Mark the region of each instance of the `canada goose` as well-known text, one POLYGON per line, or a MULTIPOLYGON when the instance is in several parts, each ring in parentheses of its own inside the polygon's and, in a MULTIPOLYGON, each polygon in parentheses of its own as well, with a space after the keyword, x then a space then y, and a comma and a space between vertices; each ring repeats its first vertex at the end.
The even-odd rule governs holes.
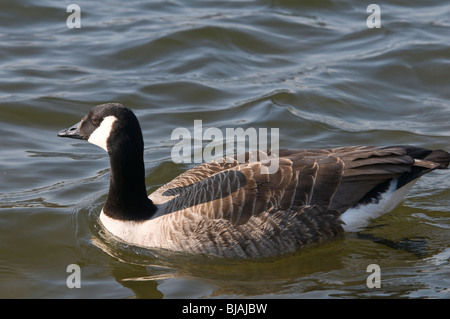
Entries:
POLYGON ((180 175, 147 197, 143 156, 143 138, 139 123, 132 110, 117 103, 108 103, 93 107, 81 121, 70 128, 59 132, 58 136, 85 140, 101 147, 109 153, 111 167, 109 192, 100 216, 100 221, 108 231, 127 243, 148 248, 161 248, 174 251, 233 257, 267 257, 293 252, 310 243, 317 242, 345 231, 356 231, 368 225, 369 221, 391 210, 397 206, 419 177, 435 169, 444 169, 449 165, 450 154, 441 150, 430 150, 413 146, 391 146, 387 147, 355 146, 326 149, 298 150, 279 150, 279 168, 275 174, 261 174, 261 167, 268 164, 260 161, 237 162, 215 161, 201 164, 180 175))

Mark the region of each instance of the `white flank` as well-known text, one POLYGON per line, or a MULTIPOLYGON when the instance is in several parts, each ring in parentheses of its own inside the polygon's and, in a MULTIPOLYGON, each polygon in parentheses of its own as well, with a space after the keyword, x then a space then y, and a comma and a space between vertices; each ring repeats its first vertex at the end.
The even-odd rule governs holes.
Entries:
POLYGON ((346 232, 357 232, 368 226, 372 220, 381 216, 393 210, 402 200, 406 194, 412 187, 417 180, 413 180, 399 189, 395 190, 398 179, 392 180, 388 190, 382 194, 380 199, 376 202, 357 206, 349 209, 342 214, 340 218, 345 224, 342 226, 346 232))
POLYGON ((100 125, 90 136, 88 140, 88 142, 98 146, 102 148, 107 151, 108 151, 107 146, 107 141, 110 135, 112 128, 113 123, 118 119, 116 117, 111 115, 104 118, 100 125))
POLYGON ((130 244, 138 245, 140 246, 157 247, 159 246, 156 239, 155 233, 158 233, 159 227, 163 227, 161 226, 158 221, 152 220, 147 220, 142 222, 128 221, 118 220, 111 218, 104 214, 102 209, 100 216, 100 220, 104 227, 111 233, 122 240, 130 244))
POLYGON ((147 220, 138 222, 134 221, 126 221, 114 219, 105 215, 102 209, 99 219, 103 226, 112 234, 126 243, 147 248, 161 248, 176 251, 182 251, 187 247, 183 247, 183 243, 189 242, 191 240, 185 237, 183 231, 184 223, 195 222, 199 222, 195 220, 185 219, 181 220, 181 221, 171 214, 157 217, 147 220))

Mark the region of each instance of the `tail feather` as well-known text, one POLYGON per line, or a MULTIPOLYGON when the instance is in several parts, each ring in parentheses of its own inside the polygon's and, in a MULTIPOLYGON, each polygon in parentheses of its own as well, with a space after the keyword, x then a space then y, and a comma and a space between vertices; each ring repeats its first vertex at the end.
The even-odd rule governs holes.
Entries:
POLYGON ((441 150, 430 150, 418 147, 412 146, 405 146, 408 155, 410 155, 415 161, 412 168, 410 172, 405 173, 399 178, 398 187, 399 188, 408 183, 435 169, 447 169, 450 163, 450 155, 448 152, 441 150))
POLYGON ((440 169, 447 169, 450 163, 450 155, 448 152, 438 149, 440 150, 435 150, 425 157, 424 160, 435 163, 435 164, 439 164, 439 166, 435 168, 440 169))

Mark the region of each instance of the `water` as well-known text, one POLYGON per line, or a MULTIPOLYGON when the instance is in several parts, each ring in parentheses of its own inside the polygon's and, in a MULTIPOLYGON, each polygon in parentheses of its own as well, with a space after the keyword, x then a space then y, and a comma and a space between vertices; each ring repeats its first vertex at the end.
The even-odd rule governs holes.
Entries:
POLYGON ((100 229, 97 219, 108 189, 109 163, 104 151, 84 142, 56 138, 57 131, 75 123, 94 105, 111 101, 131 106, 140 120, 145 140, 146 181, 150 192, 193 165, 172 163, 170 156, 172 147, 171 132, 178 127, 192 128, 194 119, 202 119, 204 127, 275 127, 280 129, 280 146, 292 148, 330 147, 356 144, 389 145, 410 143, 431 148, 450 149, 449 107, 450 41, 450 5, 445 1, 389 1, 381 3, 381 29, 368 29, 366 4, 347 1, 141 1, 75 2, 81 7, 81 29, 69 29, 66 24, 68 1, 15 0, 0 3, 0 298, 194 298, 212 297, 321 298, 450 298, 450 196, 448 171, 435 172, 422 178, 394 212, 381 218, 360 234, 348 234, 291 256, 260 261, 234 261, 143 251, 114 242, 100 229), (367 266, 375 263, 381 267, 381 288, 367 288, 367 266), (69 264, 80 265, 81 288, 69 289, 66 284, 69 264))

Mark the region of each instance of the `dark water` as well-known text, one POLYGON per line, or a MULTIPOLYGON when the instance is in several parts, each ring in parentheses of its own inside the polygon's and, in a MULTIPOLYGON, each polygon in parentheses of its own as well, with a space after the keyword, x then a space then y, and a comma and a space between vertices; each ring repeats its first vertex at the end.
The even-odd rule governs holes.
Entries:
POLYGON ((171 132, 178 127, 192 128, 194 119, 201 119, 205 126, 223 129, 230 127, 280 128, 280 147, 299 148, 328 147, 358 144, 383 145, 409 143, 425 147, 450 149, 450 4, 446 1, 386 1, 378 3, 381 9, 381 28, 369 29, 366 23, 368 2, 332 1, 163 1, 76 1, 81 9, 81 28, 68 29, 66 8, 73 1, 2 1, 0 8, 0 297, 5 298, 198 298, 202 297, 335 298, 450 298, 450 185, 448 171, 435 172, 422 178, 395 211, 382 217, 361 234, 349 234, 289 257, 260 261, 219 261, 207 258, 145 252, 113 242, 100 229, 97 219, 108 188, 109 160, 103 150, 83 142, 58 139, 55 132, 77 122, 92 105, 112 101, 131 106, 140 120, 144 135, 147 183, 150 192, 191 166, 173 163, 170 156, 172 147, 171 132), (367 288, 367 268, 369 264, 379 264, 381 271, 381 288, 367 288), (72 264, 79 265, 81 274, 81 288, 68 289, 66 268, 72 264))

